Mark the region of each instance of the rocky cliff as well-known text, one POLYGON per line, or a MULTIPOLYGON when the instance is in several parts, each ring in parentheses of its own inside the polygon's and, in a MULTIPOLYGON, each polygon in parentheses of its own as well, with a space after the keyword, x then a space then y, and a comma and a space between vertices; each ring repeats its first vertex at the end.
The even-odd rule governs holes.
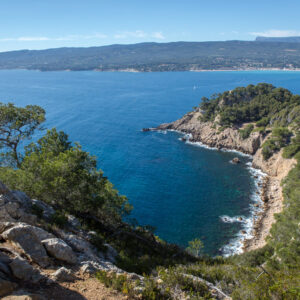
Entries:
POLYGON ((199 142, 210 147, 221 149, 222 148, 236 150, 253 156, 252 167, 260 169, 268 175, 265 179, 262 189, 261 197, 263 202, 262 206, 263 210, 259 215, 258 219, 254 225, 253 234, 254 237, 250 240, 246 240, 245 245, 245 250, 251 250, 259 248, 265 245, 265 240, 269 233, 271 226, 275 221, 274 214, 282 211, 283 207, 283 199, 281 181, 288 173, 296 163, 296 159, 284 159, 282 156, 282 151, 275 153, 272 157, 267 160, 263 160, 262 150, 260 147, 269 137, 268 133, 264 135, 258 132, 252 132, 248 138, 244 139, 240 136, 239 129, 243 128, 248 124, 243 124, 239 127, 232 127, 223 129, 212 122, 201 122, 199 119, 202 113, 198 110, 189 113, 185 115, 180 119, 174 122, 160 125, 154 130, 175 130, 190 135, 189 142, 199 142))
POLYGON ((201 116, 201 112, 192 112, 187 114, 180 119, 174 122, 170 123, 163 124, 157 127, 158 130, 175 130, 186 133, 192 134, 192 136, 189 140, 192 142, 200 142, 211 147, 231 149, 237 150, 249 154, 254 154, 257 150, 261 144, 262 136, 257 132, 252 133, 249 138, 243 140, 240 136, 238 129, 231 128, 227 128, 222 131, 217 129, 212 122, 200 122, 198 118, 201 116))

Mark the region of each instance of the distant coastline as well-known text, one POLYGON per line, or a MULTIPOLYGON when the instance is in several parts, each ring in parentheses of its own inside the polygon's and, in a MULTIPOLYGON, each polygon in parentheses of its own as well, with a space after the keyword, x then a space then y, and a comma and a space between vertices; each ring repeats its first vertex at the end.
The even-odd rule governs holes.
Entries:
POLYGON ((80 72, 84 71, 103 72, 109 72, 132 73, 154 73, 177 72, 196 72, 194 73, 201 72, 237 72, 266 71, 272 71, 277 72, 275 71, 292 72, 299 72, 300 68, 291 69, 283 68, 262 68, 230 69, 199 69, 177 70, 172 70, 154 71, 150 70, 144 71, 133 68, 117 69, 104 69, 106 70, 96 69, 77 70, 69 69, 47 70, 38 69, 24 68, 0 68, 0 71, 13 71, 20 70, 27 71, 50 72, 80 72))

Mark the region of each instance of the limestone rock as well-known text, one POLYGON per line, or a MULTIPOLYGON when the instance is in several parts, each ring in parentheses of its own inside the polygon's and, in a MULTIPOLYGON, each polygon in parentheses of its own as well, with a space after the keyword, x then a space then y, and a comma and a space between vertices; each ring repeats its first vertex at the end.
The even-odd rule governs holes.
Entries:
POLYGON ((0 234, 9 229, 10 228, 11 228, 17 223, 13 222, 0 222, 0 234))
POLYGON ((83 274, 91 274, 95 273, 97 269, 91 264, 90 263, 86 263, 82 265, 80 269, 80 272, 83 274))
POLYGON ((24 192, 20 191, 12 191, 11 193, 16 201, 24 208, 30 208, 31 206, 31 200, 24 192))
POLYGON ((232 163, 236 164, 240 163, 240 159, 237 157, 233 158, 231 161, 232 163))
POLYGON ((18 220, 19 222, 26 223, 30 225, 36 225, 37 223, 37 216, 32 214, 29 214, 24 211, 20 209, 19 208, 20 218, 18 220))
POLYGON ((1 205, 3 206, 0 206, 0 222, 15 222, 16 220, 11 216, 10 215, 7 211, 5 205, 1 205))
POLYGON ((61 232, 60 237, 65 240, 67 244, 71 246, 74 250, 88 254, 91 250, 92 245, 89 242, 82 238, 76 235, 67 233, 61 232))
POLYGON ((192 134, 191 142, 201 142, 211 147, 220 148, 234 149, 242 152, 250 154, 254 154, 260 146, 261 142, 261 134, 258 132, 251 133, 250 137, 244 140, 240 136, 238 128, 227 128, 222 131, 220 131, 215 127, 213 122, 200 122, 199 118, 202 112, 196 111, 184 115, 181 119, 171 123, 162 124, 155 129, 160 130, 177 130, 181 132, 186 133, 192 134))
POLYGON ((49 219, 55 214, 55 210, 49 205, 39 200, 33 199, 31 201, 32 205, 35 205, 41 209, 42 213, 44 218, 49 219))
POLYGON ((40 228, 29 225, 22 223, 16 223, 13 227, 3 232, 2 235, 3 238, 12 242, 21 248, 25 254, 42 267, 46 267, 49 263, 49 259, 45 249, 42 244, 41 241, 48 238, 52 238, 54 236, 40 228))
POLYGON ((16 202, 9 202, 5 204, 5 208, 7 212, 12 218, 17 219, 20 217, 19 210, 20 205, 16 202))
POLYGON ((42 277, 37 269, 33 268, 26 260, 19 258, 15 258, 9 265, 11 269, 14 276, 15 277, 23 281, 30 281, 34 283, 35 283, 42 279, 42 277))
POLYGON ((81 226, 81 224, 79 220, 75 217, 71 215, 67 215, 68 221, 71 226, 75 228, 80 228, 81 226))
POLYGON ((52 238, 44 240, 42 242, 46 249, 49 254, 59 260, 64 261, 71 264, 75 264, 77 260, 76 254, 73 252, 72 248, 68 245, 62 240, 58 238, 52 238))
POLYGON ((64 267, 62 267, 59 269, 51 275, 54 281, 63 282, 70 281, 74 281, 76 278, 76 276, 68 269, 64 267))

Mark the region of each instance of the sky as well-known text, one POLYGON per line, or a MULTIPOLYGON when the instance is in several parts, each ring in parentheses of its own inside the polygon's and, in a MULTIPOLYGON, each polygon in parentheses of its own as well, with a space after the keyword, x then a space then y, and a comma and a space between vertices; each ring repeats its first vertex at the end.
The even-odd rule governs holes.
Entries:
POLYGON ((300 36, 300 0, 294 0, 191 0, 62 0, 0 0, 0 52, 13 50, 28 49, 43 49, 61 47, 79 47, 99 46, 113 44, 126 44, 146 42, 201 41, 234 40, 254 40, 257 35, 266 36, 300 36))

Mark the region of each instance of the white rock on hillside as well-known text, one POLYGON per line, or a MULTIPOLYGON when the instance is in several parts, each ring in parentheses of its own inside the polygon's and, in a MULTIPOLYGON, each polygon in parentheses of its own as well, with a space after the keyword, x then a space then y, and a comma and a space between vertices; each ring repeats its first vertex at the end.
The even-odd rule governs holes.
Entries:
POLYGON ((77 262, 77 258, 71 247, 68 245, 62 240, 58 238, 51 238, 42 241, 43 244, 49 254, 59 260, 64 261, 70 264, 74 264, 77 262))

